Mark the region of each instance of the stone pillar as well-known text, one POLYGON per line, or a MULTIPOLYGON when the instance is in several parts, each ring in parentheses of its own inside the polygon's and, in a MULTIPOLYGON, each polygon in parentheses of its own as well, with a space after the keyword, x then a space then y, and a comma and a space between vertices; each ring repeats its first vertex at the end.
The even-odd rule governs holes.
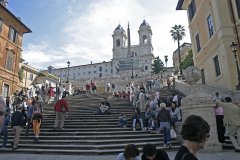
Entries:
POLYGON ((222 149, 220 144, 218 141, 217 130, 215 117, 213 107, 214 109, 215 104, 213 101, 212 97, 206 96, 201 97, 192 95, 191 95, 182 99, 182 113, 183 123, 188 116, 193 115, 198 115, 200 116, 207 121, 210 126, 210 136, 208 140, 205 145, 204 149, 202 150, 207 151, 211 151, 211 152, 215 151, 219 151, 222 149))

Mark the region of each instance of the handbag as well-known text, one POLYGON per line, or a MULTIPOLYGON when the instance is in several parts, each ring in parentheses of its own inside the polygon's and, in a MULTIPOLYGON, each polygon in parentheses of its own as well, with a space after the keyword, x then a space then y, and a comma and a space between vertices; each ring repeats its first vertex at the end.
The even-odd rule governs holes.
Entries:
POLYGON ((174 129, 172 128, 171 127, 170 132, 171 139, 177 138, 177 135, 174 129))

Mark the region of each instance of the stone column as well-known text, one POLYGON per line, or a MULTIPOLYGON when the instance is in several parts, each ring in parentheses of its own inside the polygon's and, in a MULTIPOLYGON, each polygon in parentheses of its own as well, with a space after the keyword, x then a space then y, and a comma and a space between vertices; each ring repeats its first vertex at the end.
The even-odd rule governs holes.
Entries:
POLYGON ((205 119, 208 123, 210 126, 210 136, 208 140, 205 145, 204 149, 202 150, 207 151, 218 151, 222 150, 220 143, 218 141, 216 122, 214 113, 213 109, 215 105, 212 98, 208 96, 203 97, 199 97, 192 95, 191 95, 182 99, 182 107, 183 123, 188 116, 193 115, 198 115, 205 119))

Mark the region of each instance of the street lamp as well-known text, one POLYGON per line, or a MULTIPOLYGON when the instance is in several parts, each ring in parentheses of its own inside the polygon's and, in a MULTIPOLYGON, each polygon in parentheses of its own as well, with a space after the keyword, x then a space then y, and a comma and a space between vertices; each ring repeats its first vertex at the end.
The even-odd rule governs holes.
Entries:
POLYGON ((232 44, 230 46, 231 49, 234 54, 235 61, 236 63, 237 71, 238 79, 238 83, 236 87, 237 90, 240 90, 240 74, 238 61, 237 56, 237 44, 234 42, 232 42, 232 44))
POLYGON ((163 56, 165 57, 166 68, 167 68, 168 56, 168 55, 163 56))
POLYGON ((69 83, 69 71, 70 61, 68 61, 67 63, 68 69, 67 67, 68 71, 67 79, 66 83, 69 83))
POLYGON ((131 56, 132 69, 132 73, 131 78, 133 79, 134 78, 133 73, 133 53, 131 56))

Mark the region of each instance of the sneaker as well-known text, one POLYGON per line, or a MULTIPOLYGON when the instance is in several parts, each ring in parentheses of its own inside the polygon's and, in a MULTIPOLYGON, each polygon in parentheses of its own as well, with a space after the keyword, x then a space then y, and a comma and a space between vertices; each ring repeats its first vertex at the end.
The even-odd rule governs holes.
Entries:
POLYGON ((126 128, 126 125, 123 125, 123 128, 126 128))
POLYGON ((135 127, 134 129, 133 127, 133 131, 136 131, 135 127))
POLYGON ((142 131, 145 131, 145 128, 142 128, 142 131))

